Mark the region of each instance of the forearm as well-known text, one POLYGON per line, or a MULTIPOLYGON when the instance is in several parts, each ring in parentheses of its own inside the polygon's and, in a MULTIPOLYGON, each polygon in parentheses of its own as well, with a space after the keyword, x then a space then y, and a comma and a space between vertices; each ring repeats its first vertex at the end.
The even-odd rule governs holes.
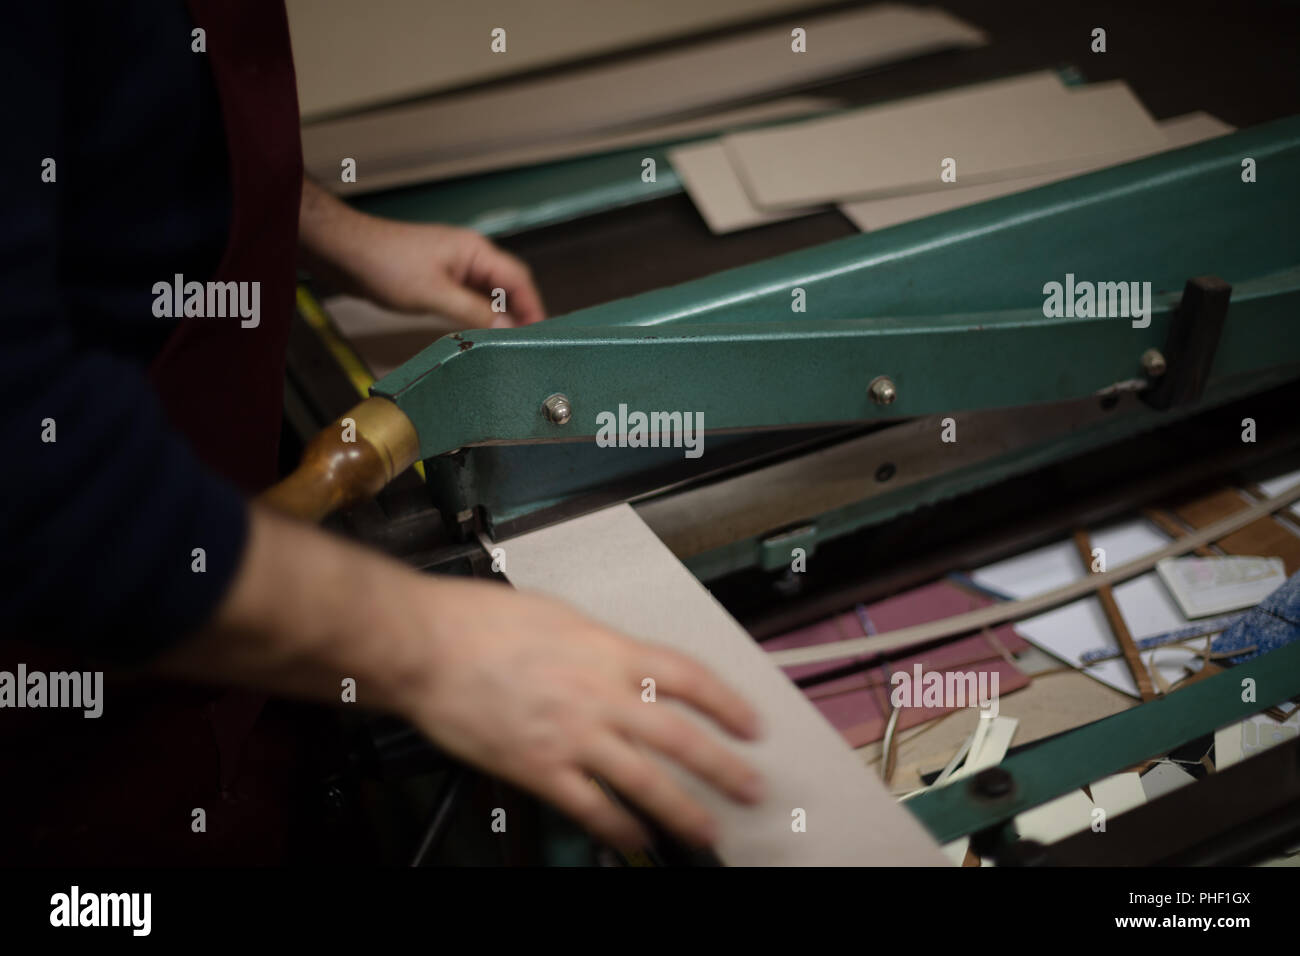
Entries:
POLYGON ((379 227, 382 221, 352 208, 304 176, 299 218, 299 240, 300 262, 311 273, 324 279, 341 290, 359 294, 365 292, 354 278, 359 267, 358 256, 364 256, 368 242, 366 237, 379 227))
POLYGON ((255 505, 250 510, 250 533, 242 562, 228 594, 205 629, 158 659, 157 668, 168 675, 210 682, 258 687, 276 694, 339 703, 345 677, 356 680, 357 700, 382 709, 397 709, 411 687, 423 677, 422 642, 397 610, 407 600, 399 592, 415 572, 389 559, 336 538, 313 527, 286 519, 255 505))
POLYGON ((157 668, 170 676, 256 687, 278 694, 338 703, 347 677, 356 680, 356 703, 402 715, 445 751, 548 799, 611 841, 632 847, 646 839, 636 820, 590 785, 589 773, 603 778, 688 841, 709 843, 717 836, 712 816, 644 752, 653 748, 739 801, 761 799, 761 781, 739 756, 670 707, 647 708, 639 691, 645 675, 654 675, 661 694, 698 709, 738 736, 754 736, 755 716, 744 702, 694 661, 619 636, 557 602, 493 584, 423 575, 393 561, 255 507, 248 546, 234 584, 208 628, 164 656, 157 668))

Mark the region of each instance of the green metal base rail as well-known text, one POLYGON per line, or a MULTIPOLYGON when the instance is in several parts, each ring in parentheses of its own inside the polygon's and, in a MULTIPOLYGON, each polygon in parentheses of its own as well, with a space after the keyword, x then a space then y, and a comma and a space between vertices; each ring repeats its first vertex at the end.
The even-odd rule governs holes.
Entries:
POLYGON ((1167 695, 1051 739, 1001 762, 994 788, 978 776, 918 795, 904 805, 943 843, 1006 823, 1019 813, 1163 753, 1300 694, 1300 645, 1297 641, 1167 695), (1255 682, 1254 695, 1246 695, 1242 685, 1248 677, 1255 682))

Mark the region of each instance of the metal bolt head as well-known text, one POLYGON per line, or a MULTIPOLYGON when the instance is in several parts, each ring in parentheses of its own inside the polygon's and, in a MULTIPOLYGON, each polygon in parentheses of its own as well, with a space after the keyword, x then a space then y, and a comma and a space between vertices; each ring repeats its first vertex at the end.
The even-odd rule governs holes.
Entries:
POLYGON ((1166 361, 1163 355, 1159 350, 1153 348, 1145 351, 1141 358, 1141 363, 1143 368, 1147 375, 1154 378, 1162 376, 1166 371, 1166 361))
POLYGON ((545 399, 542 405, 543 412, 548 421, 554 424, 561 425, 567 424, 572 419, 572 410, 568 397, 561 393, 555 393, 545 399))
POLYGON ((869 395, 874 402, 879 405, 890 405, 897 399, 897 390, 891 379, 886 376, 879 376, 869 385, 869 395))
POLYGON ((1014 789, 1014 781, 1009 772, 1000 767, 991 767, 977 773, 971 783, 971 787, 976 795, 991 799, 996 799, 1008 796, 1014 789))

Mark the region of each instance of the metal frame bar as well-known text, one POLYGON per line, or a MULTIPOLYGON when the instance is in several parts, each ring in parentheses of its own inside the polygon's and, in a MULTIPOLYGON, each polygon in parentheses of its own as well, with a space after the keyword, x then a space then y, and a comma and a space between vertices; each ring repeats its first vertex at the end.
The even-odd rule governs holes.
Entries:
MULTIPOLYGON (((375 386, 374 392, 390 398, 417 424, 424 459, 476 444, 591 439, 599 433, 598 415, 626 408, 701 414, 707 431, 720 432, 867 421, 888 415, 902 417, 1068 400, 1089 395, 1139 376, 1143 351, 1163 347, 1180 296, 1164 295, 1145 329, 1114 318, 1047 319, 1040 309, 925 318, 921 320, 851 319, 735 324, 671 324, 667 326, 595 329, 543 326, 526 338, 507 330, 476 332, 441 340, 420 355, 442 354, 430 368, 404 366, 375 386), (572 419, 560 425, 547 418, 542 403, 556 392, 568 396, 572 419), (886 406, 873 399, 868 385, 883 375, 895 384, 898 398, 886 406), (457 395, 457 414, 447 414, 447 395, 457 395)), ((1300 338, 1290 334, 1300 303, 1300 269, 1292 269, 1242 286, 1221 341, 1212 385, 1300 362, 1300 338)))
POLYGON ((1233 302, 1213 370, 1213 379, 1285 364, 1300 347, 1286 327, 1300 284, 1292 251, 1300 245, 1300 222, 1288 212, 1300 202, 1300 117, 882 231, 859 236, 580 312, 530 328, 447 335, 375 385, 374 392, 392 398, 418 426, 424 458, 484 443, 549 441, 595 435, 595 414, 624 403, 647 410, 701 410, 709 430, 869 420, 883 413, 866 392, 876 375, 889 375, 899 390, 891 414, 911 415, 1066 399, 1133 378, 1144 350, 1164 347, 1179 291, 1190 275, 1213 272, 1234 285, 1233 302), (1044 319, 1042 285, 1070 271, 1085 280, 1150 280, 1159 302, 1149 327, 1135 330, 1127 320, 1044 319), (541 411, 542 400, 558 391, 568 396, 576 414, 568 426, 555 426, 541 411), (1274 171, 1267 184, 1241 184, 1239 162, 1247 154, 1274 171), (791 292, 803 288, 809 310, 803 318, 791 312, 791 292), (1011 276, 996 267, 1002 261, 1015 263, 1011 276))

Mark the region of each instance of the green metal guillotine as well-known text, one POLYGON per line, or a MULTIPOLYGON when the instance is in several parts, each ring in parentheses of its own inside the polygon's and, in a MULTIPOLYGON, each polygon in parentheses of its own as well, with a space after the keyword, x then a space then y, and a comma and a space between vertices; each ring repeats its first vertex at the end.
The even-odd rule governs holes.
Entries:
MULTIPOLYGON (((814 535, 839 536, 917 506, 1300 378, 1300 117, 1293 117, 1097 172, 565 315, 528 328, 446 335, 374 385, 372 393, 393 401, 415 426, 433 500, 452 521, 472 519, 496 537, 542 523, 590 491, 682 454, 679 449, 635 449, 620 455, 595 446, 599 413, 620 407, 699 412, 715 448, 761 429, 789 430, 1024 407, 1117 394, 1139 395, 1114 415, 942 483, 923 483, 892 498, 807 518, 814 535), (1044 286, 1067 278, 1093 282, 1149 282, 1153 294, 1148 317, 1048 317, 1044 286), (1254 180, 1242 176, 1245 160, 1253 160, 1254 180)), ((1292 645, 1251 662, 1262 692, 1248 705, 1233 690, 1231 672, 1076 731, 1004 763, 1012 783, 996 799, 959 786, 919 796, 908 805, 941 841, 996 828, 1016 813, 1300 692, 1300 645, 1292 645)), ((757 538, 686 561, 702 579, 763 560, 757 538)))

